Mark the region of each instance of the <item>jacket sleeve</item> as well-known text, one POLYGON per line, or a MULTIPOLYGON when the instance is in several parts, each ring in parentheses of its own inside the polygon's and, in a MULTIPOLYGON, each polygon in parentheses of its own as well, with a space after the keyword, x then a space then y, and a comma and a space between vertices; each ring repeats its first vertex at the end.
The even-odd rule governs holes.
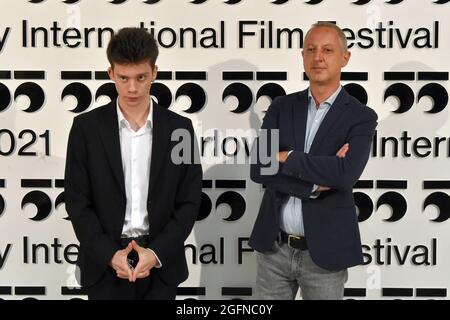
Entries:
POLYGON ((276 155, 279 151, 279 121, 280 99, 275 99, 268 109, 264 118, 259 134, 252 147, 251 156, 250 177, 254 182, 265 185, 266 187, 288 195, 297 197, 302 199, 306 199, 310 197, 313 188, 313 184, 297 177, 292 177, 288 175, 282 174, 282 169, 283 165, 276 160, 276 155))
POLYGON ((93 205, 91 188, 89 176, 89 169, 87 163, 88 156, 86 148, 86 139, 83 134, 79 119, 75 118, 69 134, 66 159, 64 186, 64 193, 66 208, 75 232, 77 238, 91 260, 97 262, 99 266, 107 267, 116 251, 120 249, 111 237, 104 232, 98 218, 93 205))
POLYGON ((350 129, 347 138, 349 145, 349 150, 344 158, 339 158, 336 156, 321 156, 311 155, 299 150, 294 150, 289 156, 282 169, 282 173, 287 176, 310 182, 317 185, 326 186, 336 189, 348 190, 353 188, 353 187, 360 177, 369 158, 371 144, 377 123, 377 115, 370 109, 366 109, 370 111, 364 113, 365 117, 356 122, 350 129))
POLYGON ((202 185, 202 176, 203 174, 198 151, 198 147, 191 121, 189 120, 187 127, 190 138, 190 146, 191 154, 189 163, 182 163, 183 168, 183 172, 179 179, 176 191, 174 209, 170 219, 163 229, 150 245, 150 247, 157 255, 163 267, 169 265, 171 260, 179 253, 179 249, 184 243, 191 232, 198 215, 201 203, 202 185))

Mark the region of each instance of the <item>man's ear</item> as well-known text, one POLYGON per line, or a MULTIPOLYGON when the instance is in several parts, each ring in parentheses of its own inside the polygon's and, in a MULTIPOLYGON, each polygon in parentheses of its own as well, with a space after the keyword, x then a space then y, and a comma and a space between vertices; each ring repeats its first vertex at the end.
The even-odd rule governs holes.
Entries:
POLYGON ((342 67, 345 67, 348 63, 350 59, 351 55, 351 52, 350 51, 346 51, 344 54, 343 60, 342 67))
POLYGON ((156 80, 158 71, 158 67, 155 63, 154 69, 153 67, 152 73, 153 79, 152 77, 152 82, 156 80))
POLYGON ((110 66, 107 71, 110 79, 113 81, 114 81, 114 72, 112 67, 110 66))

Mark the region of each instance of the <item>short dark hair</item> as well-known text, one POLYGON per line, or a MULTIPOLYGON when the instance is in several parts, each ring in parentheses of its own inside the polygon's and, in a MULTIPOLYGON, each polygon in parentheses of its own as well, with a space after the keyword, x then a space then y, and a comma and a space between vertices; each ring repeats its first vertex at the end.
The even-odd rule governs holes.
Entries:
POLYGON ((153 36, 145 30, 141 28, 122 28, 117 33, 112 36, 107 48, 107 57, 113 68, 115 63, 124 64, 133 64, 148 60, 152 68, 155 66, 159 51, 157 44, 153 36))

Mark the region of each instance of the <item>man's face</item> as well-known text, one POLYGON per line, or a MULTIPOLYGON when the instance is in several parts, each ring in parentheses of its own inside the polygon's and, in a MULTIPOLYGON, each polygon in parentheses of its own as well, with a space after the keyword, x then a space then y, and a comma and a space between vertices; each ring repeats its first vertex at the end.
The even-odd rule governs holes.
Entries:
POLYGON ((339 84, 341 68, 347 64, 350 57, 350 53, 342 47, 337 31, 329 27, 314 27, 309 33, 305 40, 304 47, 302 52, 304 69, 311 83, 323 86, 330 85, 334 85, 339 84))
POLYGON ((114 81, 119 97, 119 102, 122 107, 127 107, 129 108, 138 107, 149 104, 149 95, 152 81, 156 78, 157 70, 156 64, 153 70, 148 60, 134 64, 121 64, 115 63, 113 68, 109 67, 108 72, 110 79, 114 81))

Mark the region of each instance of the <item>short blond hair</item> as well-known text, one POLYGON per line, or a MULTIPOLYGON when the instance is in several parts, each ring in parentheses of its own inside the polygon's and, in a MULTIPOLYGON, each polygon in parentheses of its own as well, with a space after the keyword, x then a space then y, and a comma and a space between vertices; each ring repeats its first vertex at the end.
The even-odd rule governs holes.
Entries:
POLYGON ((314 29, 320 27, 325 27, 334 29, 337 33, 342 46, 342 48, 344 52, 348 50, 347 38, 341 28, 334 23, 326 21, 320 21, 318 22, 313 24, 306 34, 305 39, 306 39, 310 32, 314 29))

